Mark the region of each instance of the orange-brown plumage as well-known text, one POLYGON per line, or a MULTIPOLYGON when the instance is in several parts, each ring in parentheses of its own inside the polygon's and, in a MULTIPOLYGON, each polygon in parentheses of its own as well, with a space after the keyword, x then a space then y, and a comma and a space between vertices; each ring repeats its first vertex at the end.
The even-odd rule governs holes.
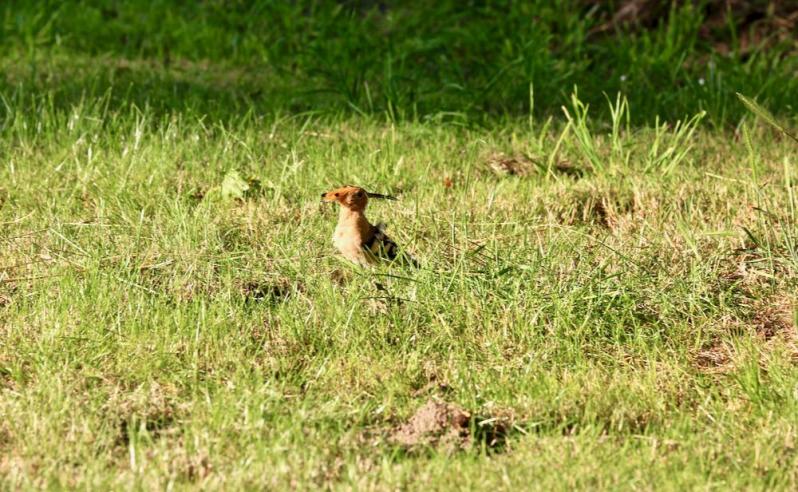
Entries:
MULTIPOLYGON (((353 186, 345 186, 322 194, 322 201, 331 203, 336 202, 340 205, 339 219, 332 238, 335 246, 344 257, 353 262, 363 266, 374 264, 380 259, 395 260, 399 254, 397 245, 383 233, 381 228, 371 224, 365 216, 365 211, 369 198, 396 199, 389 196, 368 192, 362 188, 353 186)), ((410 262, 415 264, 414 260, 408 258, 410 262)))

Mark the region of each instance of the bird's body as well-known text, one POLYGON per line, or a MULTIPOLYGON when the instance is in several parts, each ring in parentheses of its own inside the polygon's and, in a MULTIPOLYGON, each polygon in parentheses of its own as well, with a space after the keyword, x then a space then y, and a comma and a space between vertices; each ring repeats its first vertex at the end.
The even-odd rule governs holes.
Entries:
MULTIPOLYGON (((394 261, 400 257, 399 247, 383 231, 383 227, 372 225, 365 216, 365 210, 369 197, 376 198, 395 199, 391 197, 367 192, 361 188, 351 186, 347 186, 322 194, 322 201, 329 202, 338 202, 340 206, 339 219, 332 238, 334 245, 346 259, 362 266, 366 266, 375 264, 382 260, 394 261)), ((406 255, 401 255, 414 265, 416 261, 406 255)))

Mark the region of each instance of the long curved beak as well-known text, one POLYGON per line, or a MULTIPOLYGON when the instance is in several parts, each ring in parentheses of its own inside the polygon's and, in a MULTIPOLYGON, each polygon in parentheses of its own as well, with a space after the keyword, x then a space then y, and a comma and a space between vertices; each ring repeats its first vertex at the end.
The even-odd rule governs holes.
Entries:
POLYGON ((384 199, 391 200, 397 200, 397 198, 389 195, 367 192, 367 196, 370 198, 384 199))

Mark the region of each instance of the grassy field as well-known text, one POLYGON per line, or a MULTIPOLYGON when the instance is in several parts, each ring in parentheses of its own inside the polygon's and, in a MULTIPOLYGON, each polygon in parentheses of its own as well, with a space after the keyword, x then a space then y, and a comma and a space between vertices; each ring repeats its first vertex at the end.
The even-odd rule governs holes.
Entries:
MULTIPOLYGON (((311 69, 326 52, 306 52, 292 72, 282 65, 295 42, 332 50, 343 60, 349 46, 327 46, 309 33, 350 26, 350 44, 381 42, 357 27, 363 19, 409 30, 432 20, 400 10, 393 17, 374 7, 359 13, 344 9, 328 22, 303 12, 264 12, 269 3, 221 15, 212 1, 190 15, 177 15, 168 2, 156 3, 154 17, 67 2, 60 6, 4 8, 0 87, 0 481, 1 489, 473 489, 795 489, 798 485, 798 333, 796 329, 798 278, 798 144, 749 115, 733 96, 735 89, 757 97, 795 129, 795 62, 776 49, 719 62, 716 77, 699 85, 695 65, 681 64, 672 76, 693 82, 665 92, 606 82, 606 74, 578 71, 615 55, 582 39, 593 21, 536 7, 547 37, 573 33, 571 58, 550 53, 552 80, 535 85, 517 63, 505 82, 478 89, 494 68, 471 72, 477 87, 444 85, 421 65, 410 82, 366 58, 338 70, 364 74, 351 93, 319 90, 335 77, 311 69), (396 202, 372 202, 368 215, 422 262, 421 268, 357 269, 337 257, 331 242, 337 211, 317 201, 321 192, 348 183, 399 196, 396 202), (280 19, 285 32, 298 23, 307 29, 267 45, 253 12, 280 19), (234 53, 221 33, 245 32, 234 53), (411 95, 426 84, 441 90, 411 95)), ((663 52, 656 40, 685 32, 685 47, 667 55, 690 61, 704 56, 687 13, 677 10, 654 34, 617 34, 620 46, 663 52)), ((456 25, 491 47, 491 29, 464 20, 456 25)), ((442 73, 477 54, 467 45, 442 73)), ((647 74, 646 55, 628 73, 647 74)), ((391 49, 412 56, 413 40, 391 49)))

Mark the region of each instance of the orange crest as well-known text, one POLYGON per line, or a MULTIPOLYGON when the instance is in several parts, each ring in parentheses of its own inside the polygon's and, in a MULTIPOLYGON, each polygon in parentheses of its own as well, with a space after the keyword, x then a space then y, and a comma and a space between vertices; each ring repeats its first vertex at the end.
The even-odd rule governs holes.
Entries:
POLYGON ((369 198, 375 198, 395 200, 397 199, 391 196, 368 192, 362 188, 354 186, 344 186, 322 194, 321 201, 331 203, 336 202, 348 208, 356 210, 361 210, 365 209, 369 198))

